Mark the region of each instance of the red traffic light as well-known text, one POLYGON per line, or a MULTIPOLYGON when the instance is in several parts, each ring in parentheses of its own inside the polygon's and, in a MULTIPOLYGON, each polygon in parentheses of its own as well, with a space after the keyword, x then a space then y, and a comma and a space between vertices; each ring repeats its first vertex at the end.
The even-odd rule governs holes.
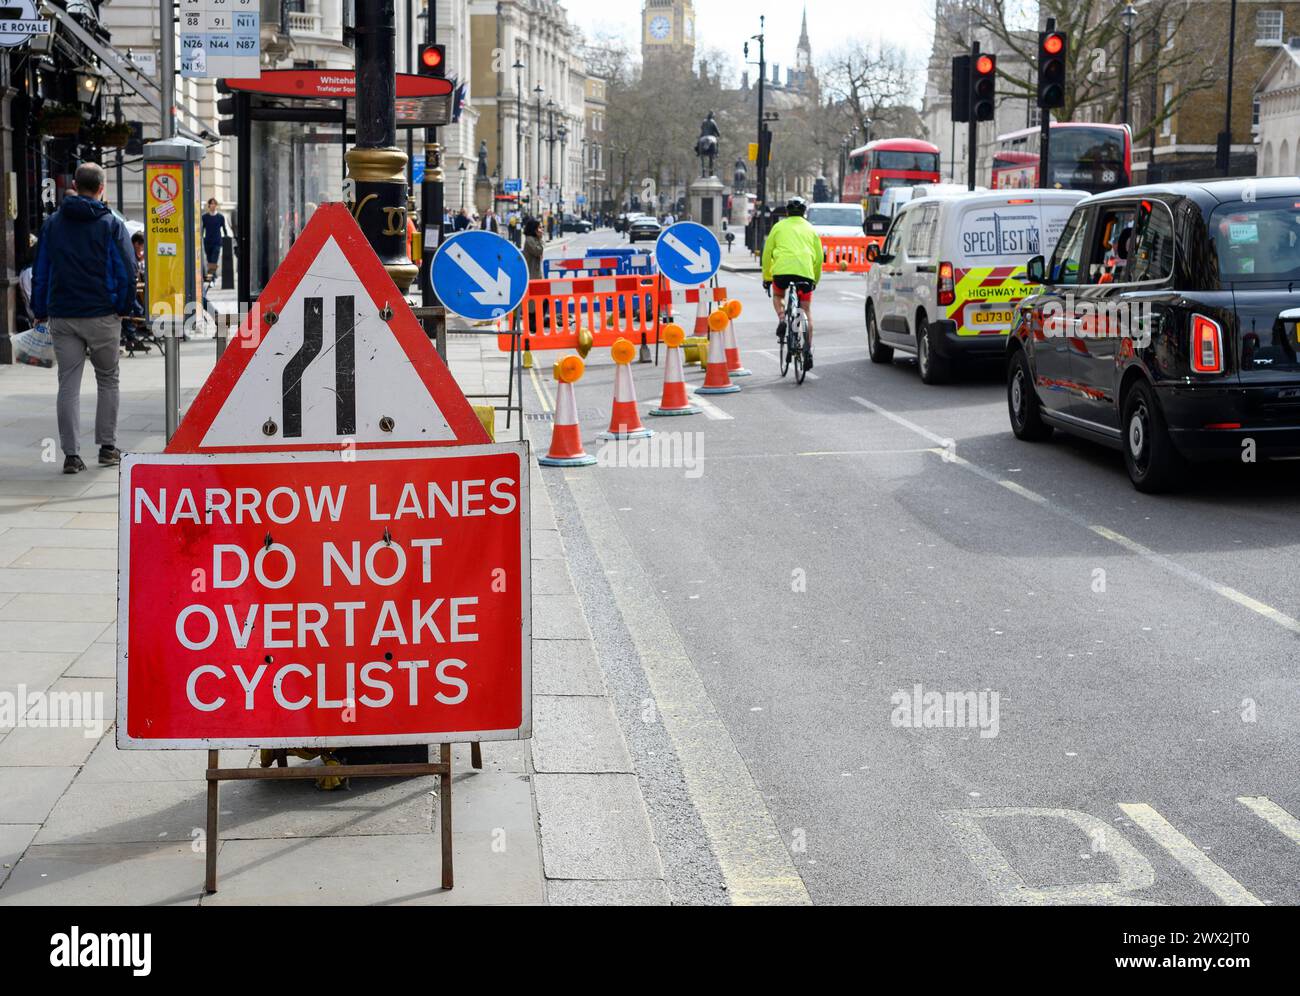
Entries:
POLYGON ((987 55, 981 55, 976 62, 976 72, 978 75, 985 76, 993 72, 995 64, 993 58, 987 55))
POLYGON ((446 56, 445 46, 441 44, 428 44, 420 47, 418 55, 418 71, 420 75, 439 77, 444 77, 446 72, 445 60, 446 56))
POLYGON ((1044 39, 1042 45, 1043 51, 1049 55, 1057 55, 1061 53, 1064 47, 1064 39, 1062 35, 1055 33, 1050 33, 1044 39))

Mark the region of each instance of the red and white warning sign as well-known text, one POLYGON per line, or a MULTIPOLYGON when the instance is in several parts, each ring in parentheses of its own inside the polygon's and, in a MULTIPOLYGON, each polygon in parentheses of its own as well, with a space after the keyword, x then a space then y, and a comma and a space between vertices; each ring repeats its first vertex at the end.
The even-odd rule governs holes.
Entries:
POLYGON ((531 735, 527 447, 523 442, 443 449, 363 450, 342 459, 339 453, 129 454, 122 461, 120 493, 117 746, 131 748, 332 746, 516 739, 531 735))
POLYGON ((487 433, 344 204, 325 204, 316 210, 228 346, 167 447, 167 452, 229 452, 476 444, 489 442, 487 433))

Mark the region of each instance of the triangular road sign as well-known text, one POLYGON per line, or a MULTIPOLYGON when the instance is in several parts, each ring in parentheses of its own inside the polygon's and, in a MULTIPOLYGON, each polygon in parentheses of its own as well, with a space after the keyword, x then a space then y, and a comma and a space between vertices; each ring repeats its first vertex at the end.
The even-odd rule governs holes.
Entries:
POLYGON ((316 210, 221 356, 165 452, 244 452, 258 450, 318 450, 344 447, 369 448, 486 443, 490 441, 477 416, 344 204, 324 204, 316 210))

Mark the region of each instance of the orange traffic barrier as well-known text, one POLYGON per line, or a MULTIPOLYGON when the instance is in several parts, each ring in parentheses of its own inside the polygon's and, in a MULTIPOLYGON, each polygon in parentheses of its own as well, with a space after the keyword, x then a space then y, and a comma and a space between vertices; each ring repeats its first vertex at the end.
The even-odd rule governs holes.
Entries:
POLYGON ((725 352, 728 374, 732 377, 740 377, 751 376, 752 372, 745 368, 741 360, 733 323, 742 311, 742 306, 740 301, 736 299, 728 300, 721 310, 727 316, 728 320, 725 327, 724 340, 725 352))
POLYGON ((599 434, 599 438, 609 440, 620 440, 652 436, 654 431, 644 427, 640 419, 630 365, 636 356, 637 348, 626 339, 619 339, 611 347, 611 355, 616 365, 611 420, 608 430, 599 434))
POLYGON ((723 333, 729 321, 725 310, 719 309, 708 316, 709 335, 708 353, 705 382, 695 390, 700 394, 719 394, 740 392, 741 388, 737 385, 731 383, 727 370, 726 351, 723 333))
POLYGON ((867 258, 867 247, 873 241, 864 236, 856 237, 838 237, 822 236, 821 240, 823 248, 823 268, 830 268, 845 272, 867 272, 872 265, 867 258))
POLYGON ((586 453, 583 448, 578 420, 574 384, 583 375, 584 367, 582 359, 575 355, 568 355, 557 361, 553 371, 557 384, 552 438, 549 451, 538 459, 539 464, 546 466, 583 466, 596 464, 596 458, 586 453))
MULTIPOLYGON (((557 280, 531 280, 520 308, 523 347, 526 351, 578 348, 581 333, 588 333, 591 346, 610 346, 620 338, 658 343, 659 325, 660 281, 657 276, 629 275, 557 280)), ((498 336, 498 350, 508 352, 511 347, 511 335, 502 334, 498 336)))
POLYGON ((689 403, 686 392, 681 347, 685 337, 684 330, 677 324, 667 324, 661 331, 661 336, 666 348, 663 391, 660 405, 648 413, 653 416, 664 416, 687 415, 701 413, 702 409, 689 403))

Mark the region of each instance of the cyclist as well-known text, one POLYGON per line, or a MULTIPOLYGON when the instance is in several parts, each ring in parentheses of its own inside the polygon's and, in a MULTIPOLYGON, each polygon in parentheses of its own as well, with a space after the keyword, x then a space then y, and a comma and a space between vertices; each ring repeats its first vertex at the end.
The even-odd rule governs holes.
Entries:
POLYGON ((805 368, 812 369, 812 333, 811 298, 822 271, 823 252, 820 239, 805 217, 808 203, 802 198, 794 197, 786 204, 786 217, 773 226, 765 242, 762 257, 764 290, 771 296, 778 320, 777 335, 779 341, 784 342, 785 329, 783 296, 788 286, 795 285, 800 306, 806 317, 805 368), (773 284, 779 293, 770 294, 773 284))

